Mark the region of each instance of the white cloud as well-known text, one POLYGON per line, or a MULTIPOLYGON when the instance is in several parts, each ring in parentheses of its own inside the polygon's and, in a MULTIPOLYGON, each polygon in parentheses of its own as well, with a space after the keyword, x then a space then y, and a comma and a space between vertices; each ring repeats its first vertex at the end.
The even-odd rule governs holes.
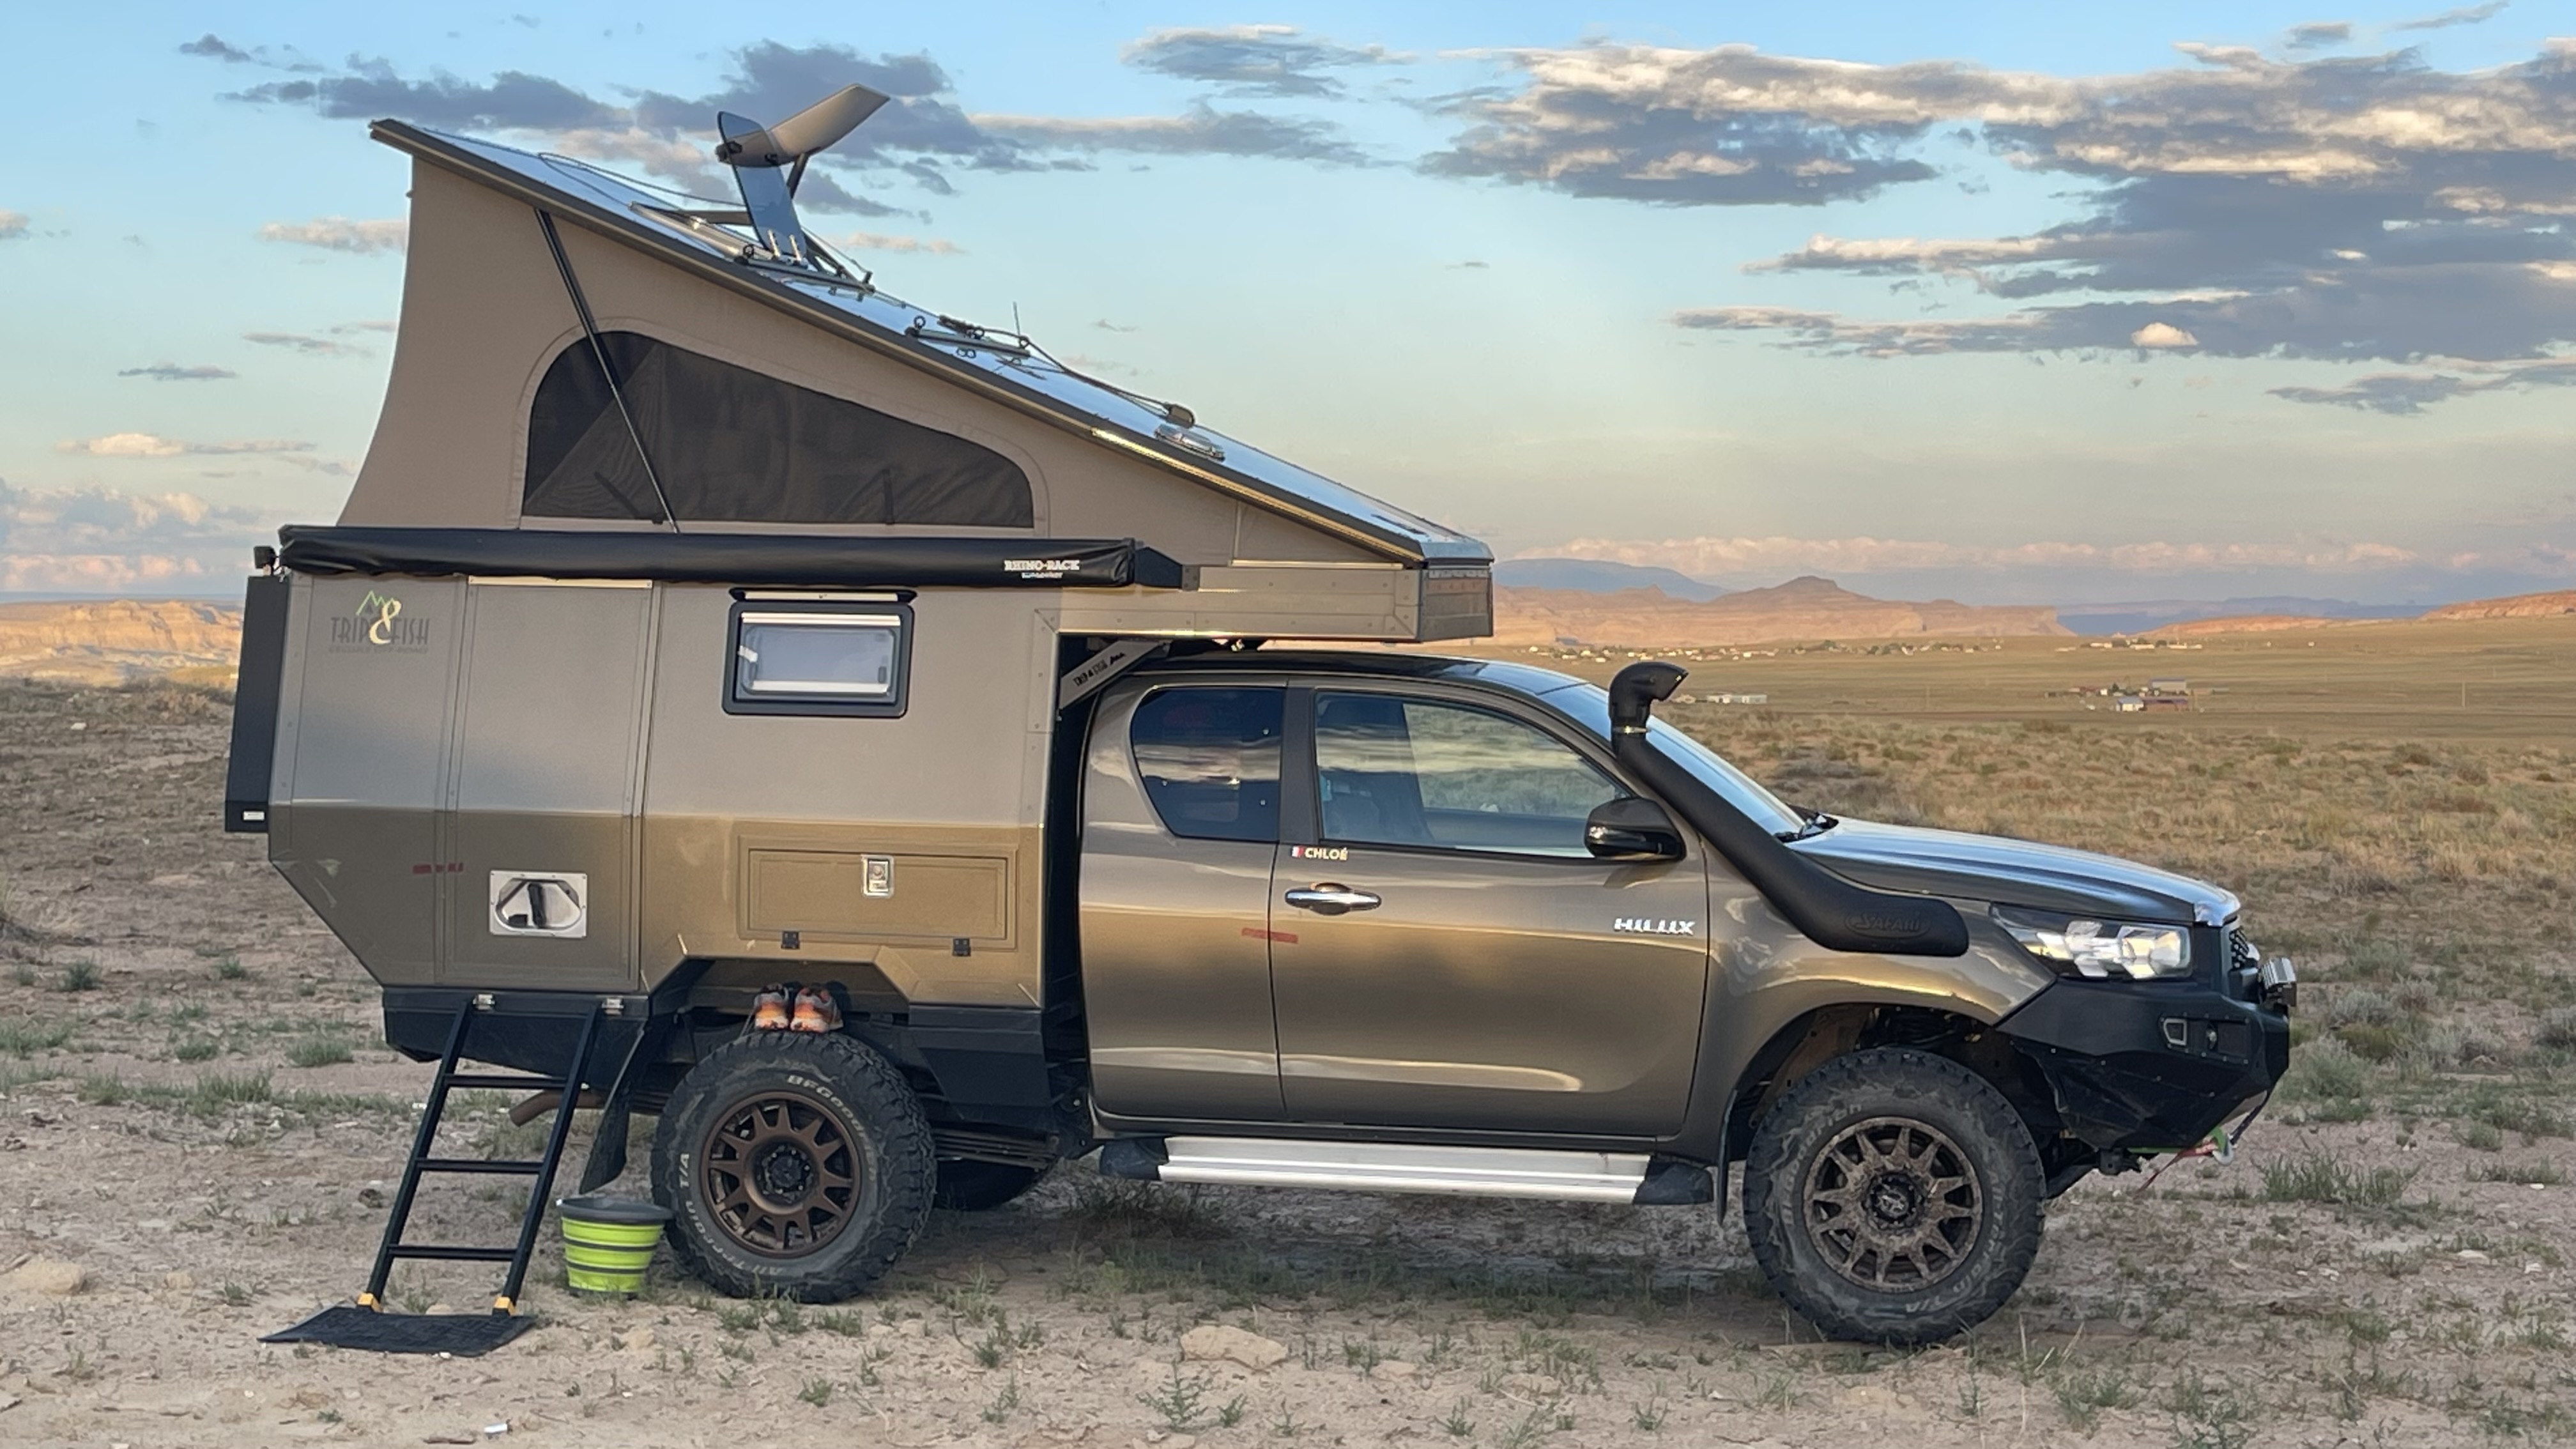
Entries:
POLYGON ((310 335, 270 331, 256 331, 243 334, 243 339, 257 345, 281 348, 317 356, 369 356, 369 348, 310 335))
POLYGON ((839 245, 850 249, 913 254, 962 255, 965 250, 944 239, 926 239, 861 231, 848 234, 839 240, 839 245))
POLYGON ((1556 547, 1528 550, 1523 556, 1586 558, 1672 568, 1699 578, 1772 577, 1803 573, 1838 575, 1938 569, 1992 571, 2049 568, 2107 569, 2136 574, 2234 573, 2263 569, 2291 569, 2330 573, 2367 573, 2408 568, 2429 562, 2415 550, 2379 543, 2218 544, 2145 542, 2109 545, 2050 541, 2005 545, 1982 545, 1860 536, 1831 539, 1702 537, 1651 540, 1578 538, 1556 547))
POLYGON ((123 432, 91 438, 62 440, 55 445, 57 452, 100 457, 161 458, 188 455, 287 454, 312 452, 315 444, 303 440, 261 439, 206 442, 184 441, 144 432, 123 432))
POLYGON ((0 240, 18 239, 29 235, 31 222, 25 214, 6 209, 0 209, 0 240))
POLYGON ((2188 331, 2161 321, 2155 321, 2136 329, 2130 336, 2131 344, 2142 349, 2185 349, 2198 347, 2198 339, 2188 331))
POLYGON ((217 583, 246 570, 250 548, 270 534, 275 521, 260 509, 220 504, 186 493, 137 494, 95 487, 42 491, 19 489, 0 481, 0 590, 86 592, 217 583))
POLYGON ((359 220, 333 215, 298 223, 267 223, 257 233, 261 240, 311 246, 328 250, 359 254, 404 250, 407 244, 408 221, 400 218, 359 220))
POLYGON ((589 161, 633 165, 652 175, 688 188, 721 196, 733 190, 733 183, 724 177, 704 142, 661 134, 633 124, 619 127, 588 127, 553 133, 548 140, 550 149, 589 161))

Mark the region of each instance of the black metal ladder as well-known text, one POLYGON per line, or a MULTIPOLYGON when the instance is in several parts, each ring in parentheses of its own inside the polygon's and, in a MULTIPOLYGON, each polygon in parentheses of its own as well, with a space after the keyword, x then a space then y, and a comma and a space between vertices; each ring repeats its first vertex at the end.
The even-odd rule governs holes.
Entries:
POLYGON ((561 1077, 459 1072, 457 1068, 477 1009, 471 1000, 457 1013, 429 1093, 366 1287, 356 1302, 361 1308, 378 1309, 395 1263, 400 1260, 507 1262, 507 1277, 491 1308, 495 1316, 514 1314, 576 1107, 585 1084, 583 1078, 601 1022, 602 1008, 595 1006, 585 1018, 566 1070, 561 1077), (507 1246, 411 1244, 402 1238, 423 1176, 431 1173, 522 1176, 534 1179, 515 1243, 507 1246), (432 1156, 449 1093, 458 1088, 559 1093, 559 1100, 541 1157, 527 1160, 491 1160, 432 1156))

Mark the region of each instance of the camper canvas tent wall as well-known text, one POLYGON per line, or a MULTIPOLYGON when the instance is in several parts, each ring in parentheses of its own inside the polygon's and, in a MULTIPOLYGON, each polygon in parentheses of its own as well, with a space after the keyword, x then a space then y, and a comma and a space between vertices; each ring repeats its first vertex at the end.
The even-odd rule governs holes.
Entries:
POLYGON ((439 1067, 366 1291, 290 1335, 366 1346, 471 1351, 506 1338, 571 1112, 528 1164, 457 1163, 434 1152, 449 1087, 517 1084, 605 1108, 581 1188, 620 1173, 627 1112, 660 1113, 652 1177, 684 1264, 723 1289, 831 1300, 874 1282, 909 1245, 930 1205, 993 1207, 1076 1154, 1130 1178, 1705 1204, 1727 1163, 1747 1162, 1747 1225, 1773 1283, 1829 1331, 1902 1342, 1945 1336, 1991 1313, 2030 1265, 2044 1195, 2201 1136, 2262 1098, 2285 1060, 2289 967, 2252 960, 2226 891, 2094 855, 1805 817, 1650 715, 1681 671, 1635 665, 1608 691, 1535 668, 1407 654, 1259 649, 1272 640, 1415 642, 1488 633, 1490 555, 1480 544, 1209 430, 1189 410, 1085 378, 1024 338, 907 305, 814 245, 792 217, 798 168, 877 103, 848 90, 780 126, 721 125, 744 209, 697 208, 580 163, 380 121, 374 135, 415 158, 400 341, 377 435, 337 525, 289 528, 250 586, 226 809, 384 988, 387 1039, 439 1067), (409 1245, 402 1234, 422 1175, 465 1170, 535 1177, 515 1246, 409 1245), (506 1261, 492 1327, 471 1342, 374 1313, 399 1257, 506 1261))

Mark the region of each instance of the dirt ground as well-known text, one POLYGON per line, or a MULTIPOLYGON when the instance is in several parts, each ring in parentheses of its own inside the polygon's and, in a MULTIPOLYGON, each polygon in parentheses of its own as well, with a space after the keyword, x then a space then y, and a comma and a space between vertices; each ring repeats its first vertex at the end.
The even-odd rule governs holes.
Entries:
MULTIPOLYGON (((265 866, 257 838, 222 836, 215 818, 228 706, 203 693, 0 685, 0 1264, 0 1445, 253 1446, 296 1442, 674 1445, 1774 1445, 2419 1445, 2575 1438, 2576 1189, 2567 1184, 2568 1052, 2536 1022, 2567 995, 2565 956, 2530 957, 2519 1033, 2412 1076, 2352 1045, 2308 1047, 2334 1068, 2274 1111, 2231 1165, 2182 1164, 2157 1182, 2088 1180, 2055 1204, 2039 1264, 2016 1301, 1963 1341, 1913 1353, 1823 1343, 1762 1287, 1731 1213, 1118 1185, 1075 1165, 1011 1208, 941 1217, 882 1291, 833 1309, 724 1300, 662 1269, 645 1297, 605 1302, 570 1295, 550 1243, 526 1297, 543 1326, 484 1359, 384 1357, 256 1342, 360 1287, 428 1068, 398 1060, 376 1037, 372 984, 265 866)), ((491 1241, 510 1230, 518 1192, 451 1178, 423 1190, 424 1236, 491 1241)), ((481 1268, 401 1274, 396 1309, 478 1311, 493 1286, 481 1268)), ((516 1156, 527 1144, 492 1098, 461 1112, 450 1150, 516 1156)), ((2314 999, 2334 1003, 2336 963, 2327 952, 2314 999)))

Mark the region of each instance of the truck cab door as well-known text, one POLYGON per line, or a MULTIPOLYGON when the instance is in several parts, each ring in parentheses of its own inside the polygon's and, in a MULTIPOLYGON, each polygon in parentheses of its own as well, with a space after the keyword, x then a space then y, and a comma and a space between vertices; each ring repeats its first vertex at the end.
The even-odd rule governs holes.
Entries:
POLYGON ((1106 1114, 1130 1118, 1277 1120, 1282 1108, 1270 989, 1269 924, 1280 806, 1285 687, 1226 683, 1113 688, 1095 714, 1085 773, 1080 898, 1083 988, 1095 1101, 1106 1114))
POLYGON ((1705 849, 1693 840, 1681 861, 1605 862, 1588 853, 1583 828, 1592 808, 1630 793, 1600 760, 1541 720, 1492 701, 1412 686, 1319 682, 1290 696, 1311 710, 1311 757, 1291 762, 1292 788, 1312 782, 1312 838, 1283 842, 1275 883, 1271 956, 1284 1106, 1296 1122, 1653 1137, 1680 1129, 1701 1041, 1712 941, 1705 849))

